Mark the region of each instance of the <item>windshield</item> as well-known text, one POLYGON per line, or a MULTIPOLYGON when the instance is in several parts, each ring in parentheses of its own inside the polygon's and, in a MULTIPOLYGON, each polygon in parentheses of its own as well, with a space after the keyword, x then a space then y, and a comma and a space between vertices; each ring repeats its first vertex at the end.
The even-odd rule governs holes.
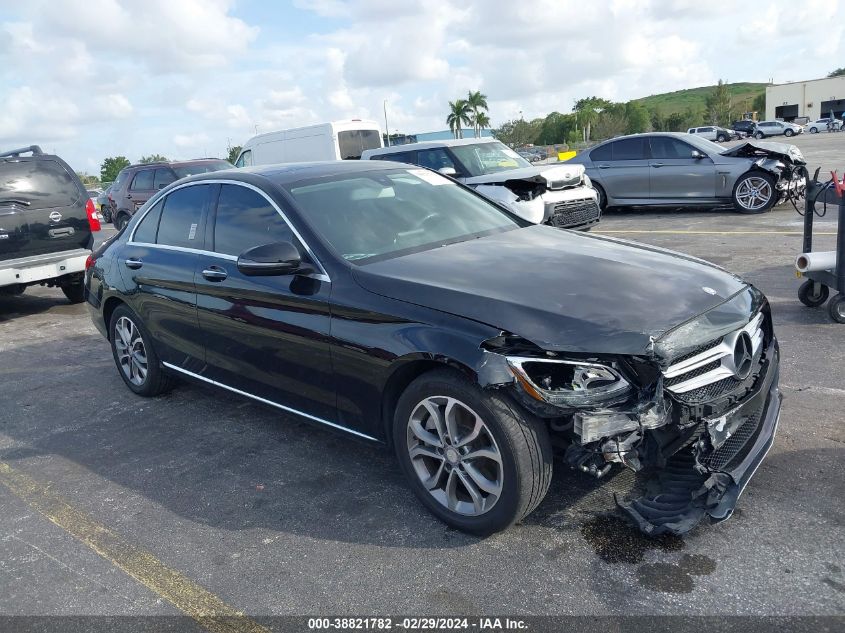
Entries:
POLYGON ((704 138, 699 136, 691 135, 691 137, 683 139, 703 151, 709 154, 714 154, 712 153, 720 154, 724 151, 726 151, 731 148, 726 148, 704 138))
POLYGON ((288 188, 303 217, 324 240, 343 258, 360 264, 389 258, 521 227, 519 221, 493 204, 463 188, 449 179, 424 169, 389 169, 363 172, 347 176, 334 176, 295 183, 288 188))
POLYGON ((173 169, 179 179, 189 176, 233 168, 232 164, 224 160, 211 160, 204 162, 181 166, 174 166, 173 169))
POLYGON ((449 148, 456 156, 467 172, 471 177, 485 175, 520 168, 531 167, 530 163, 517 153, 500 142, 486 142, 466 145, 456 145, 449 148))
POLYGON ((360 159, 363 151, 369 149, 374 149, 382 147, 381 134, 379 130, 356 130, 342 131, 338 133, 338 143, 340 159, 345 160, 355 160, 360 159))

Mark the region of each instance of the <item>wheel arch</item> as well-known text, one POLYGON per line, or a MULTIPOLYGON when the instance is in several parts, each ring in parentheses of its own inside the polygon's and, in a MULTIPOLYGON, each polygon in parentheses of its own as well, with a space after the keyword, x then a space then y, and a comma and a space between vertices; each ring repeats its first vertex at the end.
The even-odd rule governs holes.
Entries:
POLYGON ((413 381, 424 374, 438 369, 451 368, 463 374, 472 381, 477 380, 477 373, 465 364, 452 358, 427 354, 414 355, 397 360, 387 378, 382 389, 381 412, 381 429, 387 445, 392 448, 393 441, 391 429, 393 422, 393 417, 396 406, 402 394, 413 381))
POLYGON ((115 310, 121 305, 128 305, 123 300, 114 296, 110 296, 103 302, 102 313, 108 340, 111 340, 111 334, 110 327, 111 318, 115 310))

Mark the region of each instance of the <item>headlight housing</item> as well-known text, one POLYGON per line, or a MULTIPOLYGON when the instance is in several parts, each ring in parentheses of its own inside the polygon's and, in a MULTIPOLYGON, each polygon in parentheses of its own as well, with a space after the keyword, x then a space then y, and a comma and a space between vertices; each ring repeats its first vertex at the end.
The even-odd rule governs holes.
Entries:
POLYGON ((576 408, 617 403, 626 399, 632 390, 631 386, 619 372, 607 365, 595 362, 526 357, 508 356, 507 361, 512 373, 529 396, 552 405, 576 408))

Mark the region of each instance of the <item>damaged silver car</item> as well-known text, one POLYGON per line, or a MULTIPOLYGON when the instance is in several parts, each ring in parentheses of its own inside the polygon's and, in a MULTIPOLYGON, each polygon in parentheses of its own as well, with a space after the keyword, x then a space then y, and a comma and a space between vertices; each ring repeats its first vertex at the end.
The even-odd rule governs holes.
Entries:
POLYGON ((789 144, 752 140, 729 148, 690 134, 672 133, 649 133, 620 137, 607 141, 577 155, 568 162, 583 165, 599 195, 601 207, 661 206, 682 207, 718 207, 732 205, 738 212, 749 214, 763 213, 784 200, 802 195, 805 184, 803 176, 806 162, 798 147, 789 144))
POLYGON ((534 224, 544 224, 567 229, 588 230, 599 222, 601 217, 598 194, 581 165, 567 163, 534 166, 523 157, 495 139, 471 138, 415 143, 363 151, 362 160, 386 160, 420 165, 456 179, 507 208, 520 217, 534 224))

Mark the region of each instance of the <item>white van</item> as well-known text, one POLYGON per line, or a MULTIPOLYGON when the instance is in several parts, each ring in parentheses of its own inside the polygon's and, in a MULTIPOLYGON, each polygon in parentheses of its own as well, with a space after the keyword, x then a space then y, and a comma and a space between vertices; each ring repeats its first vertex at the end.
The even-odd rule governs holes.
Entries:
POLYGON ((383 148, 381 130, 375 121, 352 119, 319 124, 310 126, 260 134, 248 140, 244 146, 235 163, 236 167, 282 163, 360 159, 363 150, 383 148))

